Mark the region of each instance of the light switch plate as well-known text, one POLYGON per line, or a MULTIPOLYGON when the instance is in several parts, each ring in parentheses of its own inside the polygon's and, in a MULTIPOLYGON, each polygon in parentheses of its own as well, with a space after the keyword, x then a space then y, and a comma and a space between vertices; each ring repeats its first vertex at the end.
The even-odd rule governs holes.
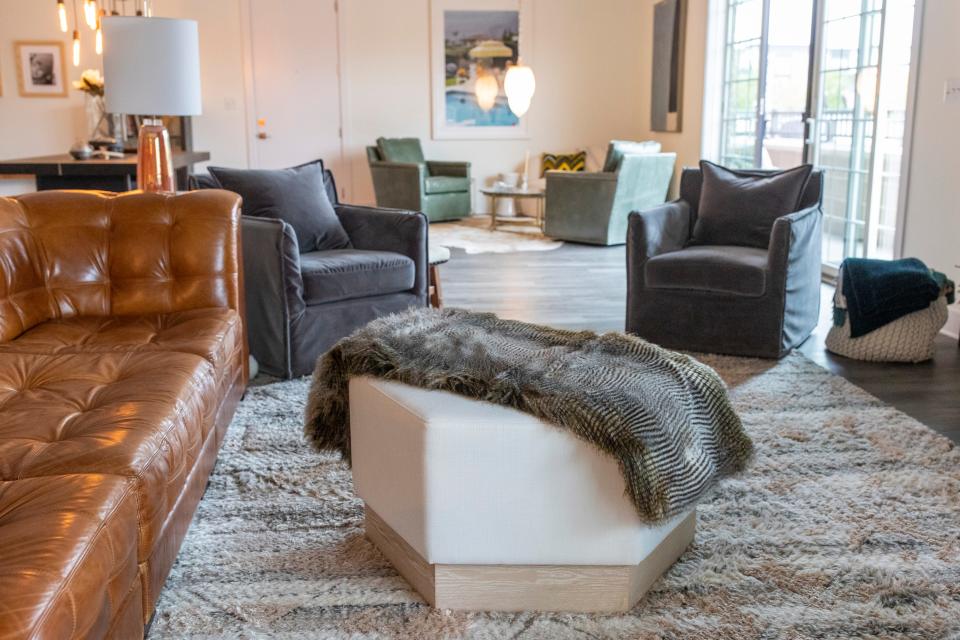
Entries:
POLYGON ((950 78, 945 81, 944 88, 944 103, 960 103, 960 78, 950 78))

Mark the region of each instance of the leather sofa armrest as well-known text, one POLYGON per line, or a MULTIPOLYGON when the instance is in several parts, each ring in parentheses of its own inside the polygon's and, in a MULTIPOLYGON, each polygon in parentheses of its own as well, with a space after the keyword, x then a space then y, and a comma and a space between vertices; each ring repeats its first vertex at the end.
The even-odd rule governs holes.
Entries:
POLYGON ((428 262, 428 234, 429 224, 426 216, 421 212, 406 210, 368 207, 353 205, 338 205, 335 210, 354 247, 363 250, 389 251, 405 255, 415 262, 415 274, 414 291, 419 294, 426 294, 428 286, 427 278, 428 262))
POLYGON ((291 357, 290 328, 291 322, 305 313, 306 305, 304 301, 298 244, 295 232, 290 225, 280 220, 248 216, 242 216, 242 232, 248 335, 249 347, 264 372, 285 377, 291 377, 291 357))
POLYGON ((471 162, 437 161, 427 161, 428 175, 433 176, 464 177, 470 178, 471 162))

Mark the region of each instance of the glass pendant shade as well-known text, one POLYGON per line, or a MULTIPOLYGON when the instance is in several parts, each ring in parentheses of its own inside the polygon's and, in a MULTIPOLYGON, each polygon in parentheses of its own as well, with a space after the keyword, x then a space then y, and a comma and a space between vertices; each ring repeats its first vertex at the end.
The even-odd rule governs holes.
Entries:
POLYGON ((484 73, 477 78, 475 82, 475 93, 478 104, 484 112, 490 111, 495 104, 497 96, 499 92, 499 86, 495 76, 488 73, 484 73))
POLYGON ((59 26, 61 32, 66 33, 68 30, 67 17, 66 10, 64 2, 61 0, 57 2, 57 7, 59 26))
POLYGON ((80 63, 80 35, 78 30, 74 30, 73 34, 72 51, 72 61, 74 66, 78 67, 80 63))
POLYGON ((531 67, 524 65, 520 60, 517 65, 509 66, 504 81, 504 88, 510 109, 518 118, 523 116, 529 109, 536 87, 535 75, 531 67))
POLYGON ((97 5, 95 0, 85 0, 84 5, 84 17, 86 23, 91 30, 95 30, 97 27, 97 5))

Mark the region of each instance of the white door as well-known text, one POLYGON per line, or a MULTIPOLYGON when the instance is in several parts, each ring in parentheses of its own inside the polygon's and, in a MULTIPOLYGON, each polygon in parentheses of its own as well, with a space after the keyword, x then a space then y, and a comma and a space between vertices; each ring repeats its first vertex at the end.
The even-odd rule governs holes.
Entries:
POLYGON ((247 0, 251 44, 250 59, 252 90, 249 95, 253 103, 247 113, 254 120, 247 129, 253 137, 251 159, 253 167, 269 169, 287 167, 322 158, 326 167, 334 171, 342 198, 346 192, 348 173, 342 161, 337 10, 336 0, 247 0))

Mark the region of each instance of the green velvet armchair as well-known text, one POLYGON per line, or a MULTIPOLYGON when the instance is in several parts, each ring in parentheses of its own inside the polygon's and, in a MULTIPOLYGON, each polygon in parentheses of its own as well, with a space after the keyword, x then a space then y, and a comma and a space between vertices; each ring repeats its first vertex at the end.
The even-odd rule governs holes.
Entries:
POLYGON ((367 146, 367 156, 373 180, 377 206, 425 212, 430 222, 463 218, 471 214, 470 162, 425 161, 419 138, 378 138, 376 146, 367 146))
POLYGON ((546 172, 545 234, 554 238, 596 245, 609 245, 624 244, 626 240, 629 213, 644 210, 665 202, 674 169, 676 153, 619 153, 612 144, 603 171, 594 173, 551 171, 546 172))

